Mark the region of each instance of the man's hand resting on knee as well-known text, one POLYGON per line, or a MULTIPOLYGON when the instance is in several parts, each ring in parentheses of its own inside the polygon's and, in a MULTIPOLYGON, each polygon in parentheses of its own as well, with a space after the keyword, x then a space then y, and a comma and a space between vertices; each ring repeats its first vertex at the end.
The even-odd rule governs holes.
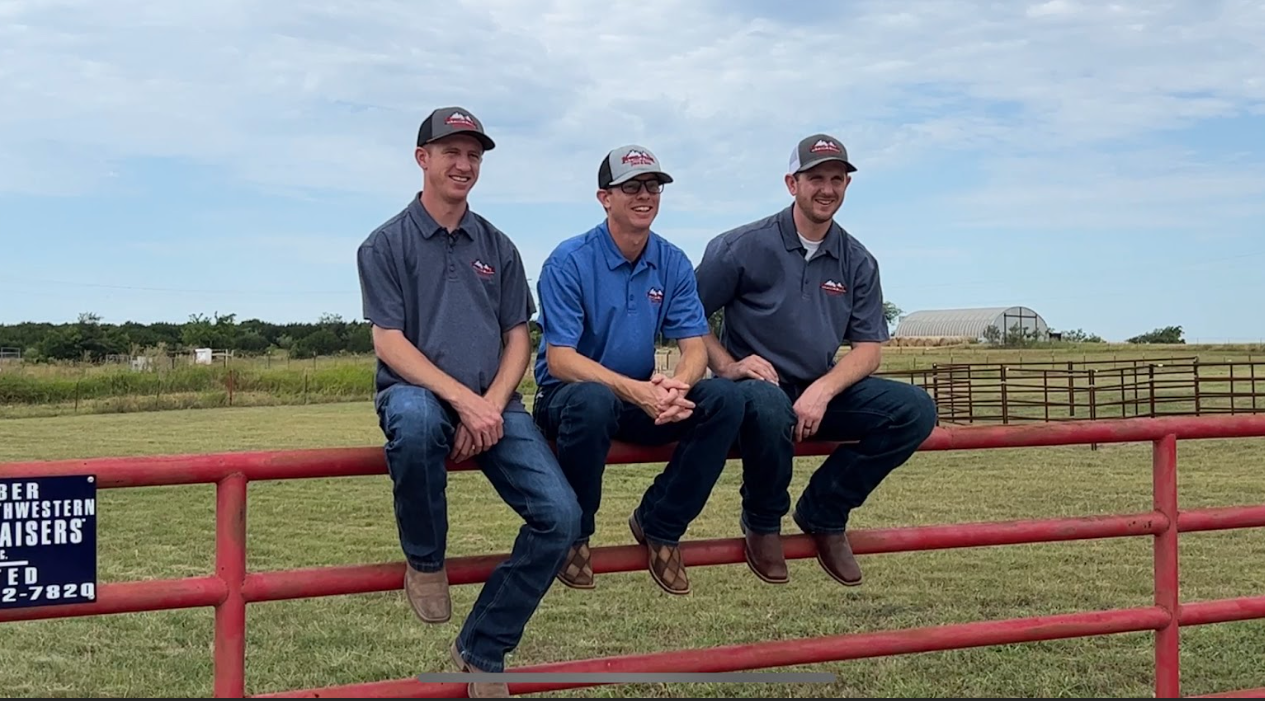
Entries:
POLYGON ((459 424, 456 429, 451 456, 455 462, 459 462, 490 449, 503 437, 503 419, 501 410, 490 400, 471 391, 467 396, 455 403, 453 407, 459 415, 459 424))

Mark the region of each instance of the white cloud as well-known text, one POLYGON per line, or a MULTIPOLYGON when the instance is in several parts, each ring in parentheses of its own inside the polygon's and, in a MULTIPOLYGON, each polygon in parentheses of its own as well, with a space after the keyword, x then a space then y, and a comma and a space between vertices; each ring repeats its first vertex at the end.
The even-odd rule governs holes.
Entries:
POLYGON ((54 4, 0 1, 0 191, 65 193, 101 188, 133 158, 174 158, 211 166, 273 193, 296 194, 314 188, 383 195, 417 184, 410 148, 419 118, 434 105, 463 104, 483 119, 501 145, 487 163, 479 197, 487 200, 591 202, 597 161, 608 148, 633 141, 651 147, 677 176, 673 205, 702 213, 764 208, 785 198, 779 178, 796 139, 819 129, 840 135, 862 169, 858 176, 922 169, 947 154, 979 160, 994 177, 968 199, 978 220, 1008 219, 1017 209, 1126 190, 1137 212, 1176 193, 1231 187, 1246 197, 1260 194, 1260 170, 1196 154, 1183 156, 1196 176, 1192 190, 1137 175, 1154 163, 1153 139, 1205 119, 1262 113, 1265 9, 1251 0, 1003 3, 960 0, 862 1, 845 19, 820 22, 802 16, 775 21, 727 3, 598 4, 569 0, 525 4, 506 1, 417 4, 401 1, 303 3, 63 1, 54 4), (1027 176, 1076 169, 1050 186, 1027 176), (1091 176, 1083 164, 1106 152, 1097 171, 1091 176))

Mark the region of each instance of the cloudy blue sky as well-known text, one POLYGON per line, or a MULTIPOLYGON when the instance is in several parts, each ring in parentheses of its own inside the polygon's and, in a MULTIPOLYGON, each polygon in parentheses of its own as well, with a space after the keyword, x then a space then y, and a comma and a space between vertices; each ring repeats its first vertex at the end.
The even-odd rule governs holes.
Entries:
POLYGON ((577 0, 440 2, 240 0, 162 2, 0 1, 0 323, 70 320, 90 310, 110 321, 184 321, 191 313, 230 313, 275 321, 314 320, 324 312, 360 316, 354 249, 370 230, 403 207, 421 183, 411 152, 418 122, 435 105, 461 104, 482 118, 501 146, 488 156, 472 204, 518 241, 532 278, 554 243, 596 224, 595 166, 609 148, 635 142, 653 149, 678 181, 665 196, 657 228, 697 260, 710 236, 787 205, 782 175, 795 140, 821 130, 843 139, 859 168, 838 220, 880 257, 887 297, 905 310, 1019 304, 1034 307, 1056 328, 1083 328, 1114 341, 1162 325, 1181 324, 1190 340, 1265 340, 1265 192, 1265 4, 1259 0, 997 1, 937 0, 772 3, 758 0, 604 3, 577 0))

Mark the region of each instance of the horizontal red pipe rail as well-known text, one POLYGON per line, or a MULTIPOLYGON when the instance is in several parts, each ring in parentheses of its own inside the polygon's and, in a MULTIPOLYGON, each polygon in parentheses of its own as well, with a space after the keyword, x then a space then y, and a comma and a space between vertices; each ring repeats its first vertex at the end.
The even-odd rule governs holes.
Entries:
POLYGON ((101 584, 97 589, 97 600, 92 603, 9 609, 0 609, 0 622, 36 620, 103 615, 213 606, 224 600, 228 590, 225 583, 217 577, 156 580, 101 584))
POLYGON ((1171 435, 1180 440, 1260 437, 1265 436, 1265 414, 1234 416, 1192 416, 1098 420, 1093 421, 976 426, 937 431, 921 446, 921 450, 963 450, 1065 446, 1097 443, 1101 444, 1152 441, 1171 435))
MULTIPOLYGON (((849 537, 856 555, 943 549, 1153 535, 1167 527, 1167 519, 1158 514, 1144 513, 1132 515, 1107 516, 859 530, 849 537)), ((248 602, 267 601, 388 591, 401 586, 404 569, 403 563, 341 566, 247 574, 244 596, 248 602)), ((682 544, 682 558, 691 567, 744 563, 742 538, 689 541, 682 544)), ((631 545, 594 547, 592 565, 596 574, 646 570, 645 548, 631 545)), ((446 561, 450 584, 482 583, 508 554, 455 557, 446 561)), ((807 535, 783 535, 785 556, 790 560, 815 557, 815 547, 807 535)))
MULTIPOLYGON (((1170 615, 1157 607, 1136 608, 945 625, 902 630, 840 635, 601 658, 514 668, 514 673, 624 673, 729 672, 956 649, 1155 630, 1170 622, 1170 615)), ((414 679, 399 680, 256 695, 260 698, 437 697, 465 697, 466 684, 423 683, 414 679)), ((590 683, 511 683, 510 694, 534 693, 597 686, 590 683)))
POLYGON ((1265 687, 1251 689, 1246 689, 1235 691, 1229 691, 1202 695, 1188 696, 1185 698, 1265 698, 1265 687))
POLYGON ((1265 505, 1254 506, 1218 507, 1178 512, 1178 530, 1184 532, 1212 531, 1244 528, 1265 527, 1265 505))
MULTIPOLYGON (((385 462, 381 447, 362 447, 128 457, 1 463, 0 468, 5 474, 43 476, 92 473, 99 476, 98 488, 113 488, 214 483, 234 473, 241 473, 250 481, 362 476, 385 474, 385 462)), ((1171 434, 1179 440, 1260 437, 1265 436, 1265 414, 1232 416, 1179 416, 945 428, 937 427, 920 449, 928 451, 1021 448, 1153 441, 1171 434)), ((616 443, 608 454, 607 464, 630 464, 667 461, 674 445, 647 447, 616 443)), ((829 454, 838 444, 833 442, 810 442, 797 445, 797 456, 819 456, 829 454)), ((475 469, 473 461, 448 466, 455 472, 475 469)))
POLYGON ((380 447, 353 447, 271 451, 255 451, 149 456, 138 456, 26 462, 0 464, 0 472, 24 476, 49 476, 94 474, 98 476, 97 488, 123 488, 216 483, 234 473, 242 473, 250 480, 335 477, 381 474, 385 472, 384 454, 380 447))
POLYGON ((1222 623, 1265 618, 1265 595, 1187 603, 1179 607, 1178 618, 1180 626, 1190 626, 1222 623))

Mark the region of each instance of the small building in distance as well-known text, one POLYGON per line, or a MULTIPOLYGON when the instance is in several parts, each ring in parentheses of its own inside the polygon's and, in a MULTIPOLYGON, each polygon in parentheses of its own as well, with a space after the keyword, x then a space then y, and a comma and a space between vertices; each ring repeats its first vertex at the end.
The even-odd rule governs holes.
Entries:
POLYGON ((1040 340, 1049 340, 1049 329, 1047 323, 1036 311, 1023 306, 915 311, 901 317, 893 335, 896 339, 957 339, 986 342, 999 342, 1016 329, 1021 329, 1026 336, 1040 340))

